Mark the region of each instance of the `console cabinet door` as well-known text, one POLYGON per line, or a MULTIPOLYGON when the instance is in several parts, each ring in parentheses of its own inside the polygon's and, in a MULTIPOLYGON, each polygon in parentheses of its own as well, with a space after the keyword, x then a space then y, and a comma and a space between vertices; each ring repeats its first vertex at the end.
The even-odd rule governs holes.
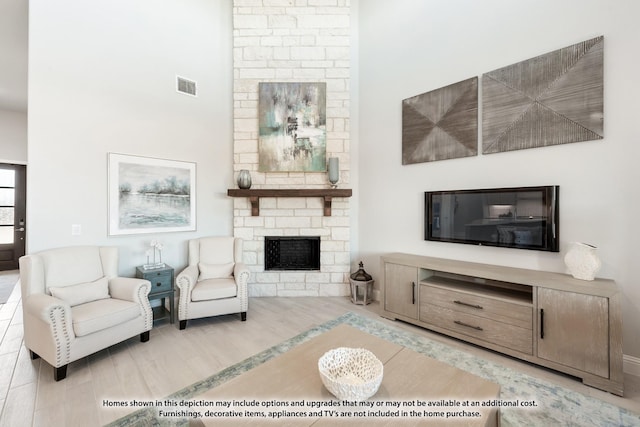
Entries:
POLYGON ((538 357, 609 379, 609 338, 608 299, 603 297, 561 291, 550 289, 538 288, 538 338, 537 343, 538 357))
POLYGON ((385 282, 384 309, 390 312, 410 317, 416 319, 418 318, 418 268, 396 264, 385 263, 385 282))

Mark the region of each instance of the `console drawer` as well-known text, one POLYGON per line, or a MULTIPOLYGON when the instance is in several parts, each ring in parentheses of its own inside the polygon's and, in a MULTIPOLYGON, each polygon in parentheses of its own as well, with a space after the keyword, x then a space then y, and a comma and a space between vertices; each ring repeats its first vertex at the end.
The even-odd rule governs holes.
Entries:
POLYGON ((421 304, 420 311, 420 320, 435 326, 480 339, 487 342, 528 354, 533 354, 533 343, 532 330, 529 328, 524 328, 511 324, 505 323, 488 318, 465 313, 460 311, 456 311, 430 304, 421 304))
POLYGON ((464 292, 431 285, 426 285, 422 284, 420 291, 420 303, 433 305, 454 311, 464 313, 497 321, 527 329, 532 329, 533 319, 533 311, 531 305, 513 302, 503 299, 491 298, 469 292, 464 292))

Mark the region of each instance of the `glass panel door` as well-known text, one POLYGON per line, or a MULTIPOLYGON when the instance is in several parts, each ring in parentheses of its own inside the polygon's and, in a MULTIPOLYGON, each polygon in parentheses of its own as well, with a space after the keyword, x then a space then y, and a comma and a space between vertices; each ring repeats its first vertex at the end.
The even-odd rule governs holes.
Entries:
POLYGON ((14 222, 15 200, 15 171, 10 169, 0 169, 0 244, 12 244, 14 241, 14 222))
POLYGON ((26 216, 26 169, 25 165, 0 164, 0 270, 10 270, 18 268, 18 260, 25 252, 26 226, 25 220, 26 216))

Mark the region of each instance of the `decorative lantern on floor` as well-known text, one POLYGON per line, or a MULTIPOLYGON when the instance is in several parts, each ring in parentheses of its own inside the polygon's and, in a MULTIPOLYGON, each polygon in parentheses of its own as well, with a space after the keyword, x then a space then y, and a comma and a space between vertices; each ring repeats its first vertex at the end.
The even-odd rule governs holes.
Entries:
POLYGON ((353 304, 365 305, 370 303, 372 299, 373 288, 374 280, 372 280, 372 276, 367 273, 363 268, 363 262, 360 260, 359 266, 359 270, 350 276, 351 294, 351 300, 353 304))

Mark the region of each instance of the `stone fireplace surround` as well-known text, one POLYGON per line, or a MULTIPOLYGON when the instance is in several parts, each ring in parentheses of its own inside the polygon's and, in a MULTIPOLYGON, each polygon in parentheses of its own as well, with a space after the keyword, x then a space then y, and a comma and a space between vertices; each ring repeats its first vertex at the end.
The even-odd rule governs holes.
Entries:
MULTIPOLYGON (((350 176, 350 0, 233 0, 234 132, 234 171, 249 169, 253 183, 252 189, 328 189, 327 173, 294 172, 264 173, 258 172, 258 86, 260 82, 325 82, 327 90, 326 119, 326 143, 327 157, 338 157, 340 162, 339 188, 349 188, 350 176)), ((350 250, 350 210, 348 197, 332 197, 330 217, 325 215, 325 201, 320 197, 260 197, 258 215, 253 215, 249 197, 234 197, 234 236, 244 238, 244 260, 252 272, 249 284, 249 296, 349 296, 350 250), (264 236, 303 236, 321 236, 320 271, 264 271, 264 236)))
POLYGON ((333 200, 332 216, 323 216, 324 204, 322 199, 316 197, 278 198, 261 199, 260 216, 251 216, 251 205, 248 198, 234 198, 234 236, 244 238, 244 260, 252 272, 252 276, 249 281, 249 295, 253 297, 262 296, 344 296, 349 294, 348 281, 350 270, 350 223, 348 198, 337 198, 333 200), (273 270, 265 271, 264 265, 265 251, 264 236, 320 236, 320 269, 309 271, 277 271, 273 270))

